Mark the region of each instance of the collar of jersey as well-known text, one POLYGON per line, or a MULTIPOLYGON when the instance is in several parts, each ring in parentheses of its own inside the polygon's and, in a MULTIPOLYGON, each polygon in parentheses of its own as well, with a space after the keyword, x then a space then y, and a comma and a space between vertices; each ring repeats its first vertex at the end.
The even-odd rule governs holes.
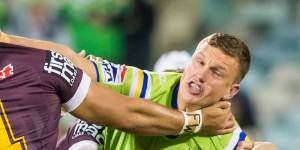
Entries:
POLYGON ((171 105, 173 109, 178 109, 177 101, 178 93, 180 82, 179 80, 178 82, 173 90, 172 94, 172 98, 171 105))

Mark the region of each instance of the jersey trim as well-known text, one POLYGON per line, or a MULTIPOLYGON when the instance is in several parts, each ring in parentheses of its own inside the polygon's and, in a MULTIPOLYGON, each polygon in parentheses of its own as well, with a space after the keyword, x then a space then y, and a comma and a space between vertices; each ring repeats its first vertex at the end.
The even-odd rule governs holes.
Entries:
POLYGON ((249 139, 244 131, 240 129, 242 128, 238 127, 234 130, 233 135, 229 143, 225 149, 226 150, 232 150, 236 149, 236 146, 237 148, 239 142, 243 141, 247 141, 249 139))
POLYGON ((151 76, 149 72, 149 71, 144 70, 145 75, 149 76, 148 77, 146 89, 145 88, 146 92, 144 93, 146 93, 144 98, 146 99, 150 99, 152 88, 152 83, 151 76))
POLYGON ((95 68, 97 78, 97 82, 101 81, 100 80, 100 77, 99 70, 96 63, 93 61, 91 61, 93 64, 95 68))
POLYGON ((150 98, 151 88, 152 87, 151 76, 148 71, 144 71, 136 68, 133 68, 133 79, 131 85, 129 96, 139 97, 144 99, 148 99, 150 98))
POLYGON ((130 85, 131 85, 130 89, 129 96, 133 96, 136 94, 134 94, 136 90, 138 82, 138 76, 137 75, 138 69, 134 68, 133 69, 133 76, 132 81, 130 85))
POLYGON ((69 149, 70 150, 81 150, 92 149, 90 150, 94 149, 94 150, 98 149, 98 144, 96 142, 87 140, 82 140, 84 141, 81 141, 72 145, 69 149))
POLYGON ((10 124, 7 116, 2 102, 0 98, 0 138, 1 142, 0 149, 6 148, 7 149, 22 150, 20 149, 28 150, 27 143, 25 137, 26 136, 16 137, 15 136, 13 130, 10 124), (3 146, 5 147, 2 147, 3 146))
POLYGON ((173 88, 172 98, 171 105, 173 109, 177 109, 178 107, 177 101, 178 93, 180 82, 180 80, 176 85, 174 89, 173 88))
POLYGON ((68 112, 70 112, 76 109, 82 102, 85 98, 88 92, 89 87, 91 83, 91 78, 84 72, 83 71, 82 79, 79 86, 76 91, 72 98, 64 104, 63 105, 68 112))

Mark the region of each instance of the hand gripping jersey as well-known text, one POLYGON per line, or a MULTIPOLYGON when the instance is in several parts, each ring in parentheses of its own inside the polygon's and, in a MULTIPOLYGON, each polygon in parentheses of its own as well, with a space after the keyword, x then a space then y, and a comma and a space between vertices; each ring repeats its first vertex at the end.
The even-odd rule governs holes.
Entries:
MULTIPOLYGON (((102 133, 103 127, 98 128, 97 132, 89 132, 91 127, 92 128, 97 126, 80 121, 71 129, 70 129, 66 138, 67 142, 65 144, 70 146, 78 141, 89 140, 96 142, 100 145, 98 149, 102 149, 103 145, 105 150, 185 150, 201 150, 199 149, 207 150, 230 150, 235 149, 239 141, 243 141, 247 139, 246 134, 238 126, 233 133, 215 136, 201 136, 193 134, 187 134, 176 136, 140 136, 124 132, 111 128, 106 128, 102 133)), ((156 103, 172 108, 177 109, 177 96, 181 74, 177 73, 165 72, 160 73, 145 71, 147 70, 141 70, 137 68, 123 65, 117 65, 107 61, 103 61, 102 63, 97 63, 93 62, 97 71, 97 80, 114 90, 125 95, 144 98, 146 100, 150 100, 156 103)))
POLYGON ((82 101, 87 94, 87 90, 90 84, 90 78, 84 73, 73 65, 68 59, 53 51, 36 49, 31 47, 25 47, 4 43, 0 43, 0 150, 28 150, 55 149, 58 132, 58 123, 61 111, 61 104, 63 104, 68 111, 74 110, 82 101))

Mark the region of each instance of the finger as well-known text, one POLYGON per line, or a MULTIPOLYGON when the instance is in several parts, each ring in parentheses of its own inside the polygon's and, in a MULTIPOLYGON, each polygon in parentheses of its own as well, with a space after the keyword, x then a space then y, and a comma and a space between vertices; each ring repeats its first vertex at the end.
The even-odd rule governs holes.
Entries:
POLYGON ((235 126, 230 128, 225 128, 217 130, 216 129, 216 134, 224 134, 231 133, 235 130, 235 126))
POLYGON ((238 149, 245 149, 250 150, 254 147, 254 143, 249 141, 248 142, 244 141, 240 142, 239 142, 237 150, 238 149))
POLYGON ((81 50, 78 54, 79 56, 84 57, 85 57, 86 53, 86 51, 85 50, 81 50))
POLYGON ((228 110, 227 114, 228 112, 227 116, 227 120, 234 121, 234 116, 231 111, 232 110, 228 110))
POLYGON ((237 147, 236 150, 251 150, 251 149, 239 147, 237 147))
POLYGON ((225 109, 230 108, 231 104, 230 102, 226 101, 221 101, 215 104, 213 105, 218 108, 225 109))
POLYGON ((227 108, 222 108, 222 109, 227 117, 228 118, 232 117, 232 115, 231 108, 229 107, 227 108))
POLYGON ((100 57, 96 57, 96 61, 98 62, 102 62, 104 60, 100 57))
POLYGON ((224 125, 224 129, 235 128, 235 122, 232 120, 227 120, 224 125))
POLYGON ((273 150, 277 150, 277 149, 276 145, 273 144, 269 142, 255 142, 253 150, 266 150, 264 149, 273 150))
POLYGON ((85 58, 96 61, 96 58, 98 58, 94 55, 91 54, 89 55, 85 58))

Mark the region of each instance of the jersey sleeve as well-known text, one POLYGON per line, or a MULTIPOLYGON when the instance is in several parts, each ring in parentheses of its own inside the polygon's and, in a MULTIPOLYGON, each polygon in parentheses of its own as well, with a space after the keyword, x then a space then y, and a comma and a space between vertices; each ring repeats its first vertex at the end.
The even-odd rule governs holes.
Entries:
POLYGON ((152 84, 152 79, 151 74, 149 71, 140 69, 135 67, 117 64, 112 63, 106 60, 100 61, 95 61, 91 60, 91 61, 94 65, 96 71, 97 81, 106 85, 110 88, 116 91, 125 95, 143 98, 145 99, 149 99, 150 97, 151 90, 152 84))
POLYGON ((90 85, 91 81, 90 77, 80 69, 75 66, 69 59, 58 53, 53 51, 46 51, 45 61, 43 65, 42 74, 42 79, 46 84, 51 86, 52 90, 56 92, 59 97, 60 101, 68 112, 70 112, 77 108, 82 102, 86 96, 90 85))
POLYGON ((225 150, 235 150, 237 147, 239 142, 244 141, 250 141, 250 138, 246 135, 245 131, 244 131, 239 127, 237 127, 232 134, 232 135, 229 142, 226 147, 225 150))
POLYGON ((238 126, 237 126, 235 130, 231 133, 222 135, 214 136, 211 138, 213 142, 215 147, 218 149, 231 150, 235 150, 237 147, 239 143, 239 142, 244 141, 250 141, 250 139, 244 131, 238 126))
POLYGON ((75 125, 70 128, 69 129, 66 135, 62 140, 57 147, 58 150, 63 150, 72 148, 77 147, 84 145, 86 146, 88 145, 92 146, 94 142, 95 143, 98 145, 98 150, 103 149, 104 145, 104 139, 105 135, 104 131, 105 127, 94 125, 96 124, 86 123, 88 122, 82 120, 78 120, 75 125))

